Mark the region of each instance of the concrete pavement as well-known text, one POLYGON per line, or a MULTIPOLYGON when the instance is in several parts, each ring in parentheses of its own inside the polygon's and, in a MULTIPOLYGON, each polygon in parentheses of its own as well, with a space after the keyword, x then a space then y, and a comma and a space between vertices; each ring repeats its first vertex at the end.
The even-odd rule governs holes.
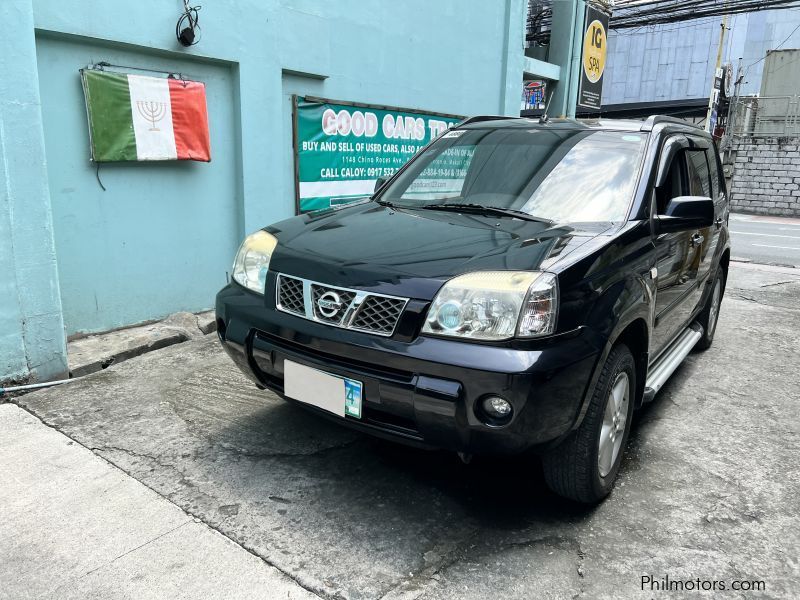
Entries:
POLYGON ((135 479, 13 404, 0 405, 0 506, 3 510, 0 531, 0 598, 12 600, 23 598, 254 598, 310 598, 314 597, 274 568, 191 516, 135 479))
MULTIPOLYGON (((365 437, 324 421, 255 388, 233 367, 212 336, 149 353, 66 386, 16 398, 15 402, 114 465, 178 508, 228 538, 243 562, 257 555, 308 591, 326 598, 681 598, 688 594, 642 590, 642 577, 722 581, 729 587, 720 597, 794 598, 800 581, 797 499, 800 495, 798 390, 800 386, 800 274, 797 270, 733 264, 714 346, 708 352, 692 354, 651 404, 637 415, 616 491, 596 509, 564 502, 546 491, 538 466, 527 457, 500 459, 478 458, 466 467, 450 454, 414 450, 365 437), (730 592, 733 581, 764 582, 761 592, 730 592)), ((59 580, 64 568, 41 549, 44 532, 52 532, 61 554, 93 543, 80 524, 59 534, 69 515, 19 512, 8 529, 16 542, 10 550, 26 557, 27 571, 15 576, 16 566, 0 559, 0 581, 59 580)), ((132 580, 143 594, 169 596, 137 577, 170 564, 156 550, 122 572, 111 569, 102 581, 86 576, 89 564, 71 564, 68 573, 84 582, 79 592, 122 596, 132 580)), ((143 524, 145 541, 183 522, 179 519, 159 525, 145 514, 130 513, 125 495, 89 506, 89 512, 124 514, 143 524)), ((12 456, 3 450, 4 479, 41 468, 57 473, 58 452, 41 457, 42 465, 23 462, 21 446, 12 456)), ((14 494, 28 507, 56 492, 19 486, 14 494)), ((17 597, 35 596, 17 582, 17 597)), ((123 548, 101 554, 115 557, 123 548)))

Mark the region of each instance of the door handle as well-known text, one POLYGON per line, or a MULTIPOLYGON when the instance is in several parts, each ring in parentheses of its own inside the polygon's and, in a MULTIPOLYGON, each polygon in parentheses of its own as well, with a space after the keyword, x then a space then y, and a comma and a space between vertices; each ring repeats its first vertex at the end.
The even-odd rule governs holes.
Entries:
POLYGON ((717 229, 720 229, 723 223, 723 219, 720 217, 718 217, 715 221, 715 225, 717 229))
POLYGON ((705 239, 704 236, 699 233, 695 233, 691 238, 691 246, 694 247, 698 246, 703 243, 704 239, 705 239))

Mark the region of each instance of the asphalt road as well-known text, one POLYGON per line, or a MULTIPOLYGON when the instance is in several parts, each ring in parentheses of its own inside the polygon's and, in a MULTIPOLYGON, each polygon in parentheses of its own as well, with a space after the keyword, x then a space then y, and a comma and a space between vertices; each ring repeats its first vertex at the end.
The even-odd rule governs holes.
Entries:
POLYGON ((767 217, 738 214, 732 214, 730 218, 730 226, 732 241, 732 257, 744 258, 757 263, 777 265, 788 265, 800 267, 800 219, 794 218, 767 217))
MULTIPOLYGON (((690 356, 649 406, 636 416, 617 488, 603 504, 592 509, 561 500, 545 490, 540 469, 531 457, 477 458, 468 466, 449 453, 413 450, 353 433, 254 388, 230 363, 213 335, 152 352, 67 385, 19 397, 13 401, 126 476, 138 481, 198 523, 223 534, 249 561, 254 556, 321 598, 417 599, 458 598, 693 598, 699 595, 642 590, 642 577, 724 582, 728 589, 714 598, 796 598, 800 577, 797 499, 800 495, 800 414, 796 408, 800 386, 800 272, 734 263, 713 348, 690 356), (730 592, 733 581, 763 581, 762 592, 730 592)), ((136 562, 114 570, 125 558, 113 553, 89 575, 81 559, 113 525, 104 515, 131 512, 130 500, 111 491, 99 498, 103 510, 88 524, 92 537, 71 522, 69 506, 60 506, 63 522, 30 508, 73 501, 72 495, 34 484, 56 472, 52 469, 15 474, 10 469, 15 501, 5 504, 0 540, 0 599, 33 597, 31 578, 58 582, 59 597, 128 597, 130 581, 136 582, 137 598, 179 597, 148 578, 149 571, 184 573, 193 560, 188 540, 185 560, 176 559, 174 534, 158 536, 154 525, 142 524, 152 538, 137 542, 136 562), (24 570, 8 556, 26 556, 24 570)), ((264 598, 288 597, 255 579, 241 575, 239 585, 264 598)), ((74 482, 85 475, 58 463, 63 479, 74 482)), ((237 593, 218 587, 218 596, 238 597, 237 593)), ((0 464, 18 464, 0 452, 0 464)), ((223 570, 233 569, 230 552, 223 570)))

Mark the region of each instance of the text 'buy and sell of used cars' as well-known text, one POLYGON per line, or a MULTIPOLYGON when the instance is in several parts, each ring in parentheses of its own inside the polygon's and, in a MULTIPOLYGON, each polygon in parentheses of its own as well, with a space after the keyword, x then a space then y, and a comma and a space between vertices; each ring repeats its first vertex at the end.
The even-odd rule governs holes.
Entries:
POLYGON ((314 211, 273 224, 247 237, 236 255, 231 281, 216 296, 218 334, 230 358, 259 386, 355 429, 409 445, 452 450, 467 460, 474 454, 505 455, 529 451, 541 457, 547 484, 560 496, 595 504, 612 491, 635 410, 651 400, 691 350, 704 350, 712 344, 726 281, 730 252, 727 193, 717 149, 708 133, 677 119, 656 116, 643 121, 473 117, 442 133, 388 180, 379 179, 373 196, 343 207, 314 211))

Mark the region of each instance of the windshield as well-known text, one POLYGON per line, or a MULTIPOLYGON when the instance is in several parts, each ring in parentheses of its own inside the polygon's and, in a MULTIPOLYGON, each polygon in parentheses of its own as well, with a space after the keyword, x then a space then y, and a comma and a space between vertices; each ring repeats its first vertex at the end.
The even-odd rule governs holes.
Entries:
POLYGON ((380 200, 402 207, 430 207, 440 204, 468 204, 516 210, 536 217, 561 223, 573 222, 620 221, 626 218, 641 163, 646 136, 638 133, 576 129, 533 129, 504 128, 454 130, 444 135, 419 156, 381 195, 380 200))

